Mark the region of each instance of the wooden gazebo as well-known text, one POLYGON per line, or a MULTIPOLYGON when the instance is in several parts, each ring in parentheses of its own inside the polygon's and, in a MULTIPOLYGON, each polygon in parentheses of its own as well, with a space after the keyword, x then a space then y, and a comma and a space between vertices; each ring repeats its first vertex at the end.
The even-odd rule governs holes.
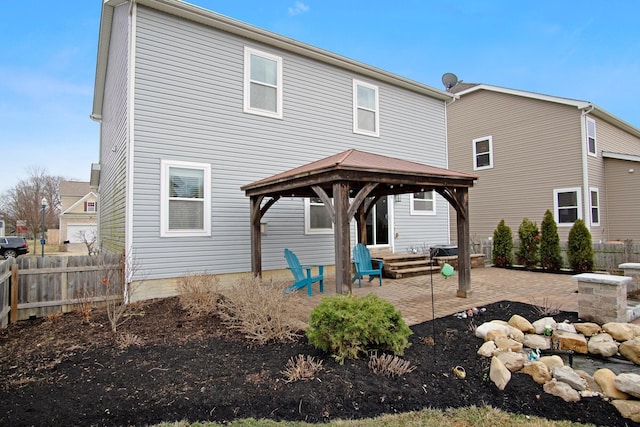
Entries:
POLYGON ((389 195, 423 192, 434 190, 445 198, 457 212, 458 262, 458 287, 457 296, 467 298, 471 293, 468 197, 468 189, 473 186, 476 176, 413 162, 351 149, 334 155, 246 185, 241 188, 250 199, 251 243, 252 271, 254 275, 262 276, 261 235, 261 219, 272 205, 282 197, 319 197, 323 202, 334 224, 335 264, 336 293, 342 293, 344 283, 351 289, 350 270, 350 220, 355 218, 362 238, 366 238, 365 221, 368 211, 380 198, 389 195), (373 203, 364 204, 367 197, 373 197, 373 203))

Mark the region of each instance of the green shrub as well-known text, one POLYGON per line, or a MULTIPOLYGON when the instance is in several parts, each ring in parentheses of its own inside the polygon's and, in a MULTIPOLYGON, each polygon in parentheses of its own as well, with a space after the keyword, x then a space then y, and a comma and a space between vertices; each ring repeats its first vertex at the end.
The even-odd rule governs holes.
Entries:
POLYGON ((527 268, 532 268, 536 267, 539 261, 539 247, 540 233, 537 224, 531 221, 527 218, 524 218, 518 230, 519 240, 519 247, 516 256, 518 264, 525 266, 527 268))
POLYGON ((545 213, 544 218, 541 224, 540 255, 540 265, 545 269, 551 271, 559 271, 563 266, 563 261, 561 253, 560 241, 555 220, 551 211, 547 210, 545 213))
POLYGON ((579 273, 592 271, 594 264, 594 254, 592 244, 592 237, 583 220, 579 219, 575 221, 568 235, 568 240, 567 255, 571 269, 579 273))
POLYGON ((310 323, 306 333, 310 344, 322 350, 330 353, 341 364, 347 359, 357 359, 360 354, 372 349, 379 349, 401 355, 408 346, 408 338, 412 333, 403 320, 400 312, 395 309, 392 304, 374 294, 361 297, 350 295, 340 295, 324 298, 320 304, 313 309, 310 316, 310 323))
POLYGON ((504 218, 502 219, 494 232, 493 239, 493 245, 492 260, 495 267, 506 267, 513 264, 513 241, 511 228, 505 224, 504 218))

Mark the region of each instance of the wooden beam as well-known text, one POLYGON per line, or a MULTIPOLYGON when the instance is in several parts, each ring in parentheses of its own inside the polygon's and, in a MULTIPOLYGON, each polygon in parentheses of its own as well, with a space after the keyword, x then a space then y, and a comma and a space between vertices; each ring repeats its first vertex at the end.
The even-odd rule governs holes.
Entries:
POLYGON ((343 294, 343 286, 346 282, 350 294, 352 290, 351 284, 350 239, 350 233, 348 216, 349 206, 349 185, 345 182, 337 182, 333 184, 333 192, 335 215, 334 237, 336 269, 335 273, 336 289, 336 294, 343 294))
POLYGON ((251 245, 251 262, 252 274, 256 277, 262 278, 261 240, 260 223, 262 215, 260 207, 262 201, 264 197, 262 196, 251 196, 250 199, 251 245))
POLYGON ((458 287, 457 296, 463 298, 467 298, 471 297, 471 270, 470 247, 469 227, 468 204, 468 188, 457 188, 454 193, 458 205, 457 214, 458 260, 458 287))
POLYGON ((331 199, 322 187, 315 185, 311 187, 313 190, 323 202, 324 206, 330 217, 331 221, 335 224, 335 209, 332 204, 331 199))

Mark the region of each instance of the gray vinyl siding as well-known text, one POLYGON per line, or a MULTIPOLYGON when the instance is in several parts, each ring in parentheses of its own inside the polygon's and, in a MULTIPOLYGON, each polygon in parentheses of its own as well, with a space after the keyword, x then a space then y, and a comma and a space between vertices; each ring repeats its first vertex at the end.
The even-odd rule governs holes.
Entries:
POLYGON ((636 214, 640 211, 640 162, 614 159, 605 159, 606 181, 607 204, 605 208, 609 222, 607 240, 623 240, 630 239, 640 241, 640 215, 636 214), (628 171, 633 168, 632 174, 628 171))
MULTIPOLYGON (((407 159, 442 167, 446 167, 444 103, 440 101, 368 79, 329 65, 255 43, 198 24, 177 19, 139 6, 137 20, 135 79, 135 124, 134 133, 135 161, 133 209, 133 244, 147 278, 173 277, 191 271, 207 271, 218 274, 250 271, 249 201, 239 189, 242 185, 351 148, 407 159), (210 163, 212 168, 212 237, 160 238, 160 162, 164 159, 210 163), (284 115, 282 120, 243 113, 243 63, 245 45, 283 57, 284 115), (380 138, 354 134, 352 130, 352 78, 378 85, 380 102, 380 138)), ((262 237, 263 269, 285 268, 282 252, 285 246, 295 251, 303 262, 333 264, 333 235, 304 235, 304 200, 284 198, 276 203, 263 219, 269 224, 269 233, 262 237)), ((402 235, 420 235, 420 240, 447 241, 447 208, 439 206, 439 215, 412 224, 404 218, 409 210, 408 195, 406 204, 398 206, 395 219, 402 225, 402 235), (435 236, 421 236, 426 226, 435 236)))
MULTIPOLYGON (((469 191, 470 235, 472 240, 480 240, 489 238, 502 218, 511 227, 516 239, 518 228, 524 217, 541 224, 546 209, 554 210, 554 189, 582 187, 582 157, 580 112, 574 107, 489 91, 479 91, 465 95, 447 108, 449 169, 476 174, 479 178, 475 186, 469 191), (492 169, 473 171, 473 139, 492 135, 494 165, 492 169)), ((451 235, 456 236, 455 211, 451 210, 451 235)), ((560 240, 566 240, 570 227, 559 227, 560 240)))
POLYGON ((128 132, 128 113, 127 102, 128 80, 128 58, 129 54, 128 39, 128 5, 123 5, 116 8, 114 12, 112 38, 110 44, 103 110, 103 116, 100 129, 101 135, 100 153, 101 173, 99 191, 99 217, 98 224, 100 241, 102 250, 119 253, 125 249, 126 199, 128 132))

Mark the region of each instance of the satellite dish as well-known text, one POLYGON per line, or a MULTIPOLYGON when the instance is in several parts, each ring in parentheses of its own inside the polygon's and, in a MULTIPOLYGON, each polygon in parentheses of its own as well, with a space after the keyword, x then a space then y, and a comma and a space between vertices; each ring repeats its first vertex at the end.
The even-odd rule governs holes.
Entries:
POLYGON ((444 73, 442 77, 442 82, 446 89, 448 90, 453 87, 459 82, 457 77, 455 74, 451 73, 444 73))

